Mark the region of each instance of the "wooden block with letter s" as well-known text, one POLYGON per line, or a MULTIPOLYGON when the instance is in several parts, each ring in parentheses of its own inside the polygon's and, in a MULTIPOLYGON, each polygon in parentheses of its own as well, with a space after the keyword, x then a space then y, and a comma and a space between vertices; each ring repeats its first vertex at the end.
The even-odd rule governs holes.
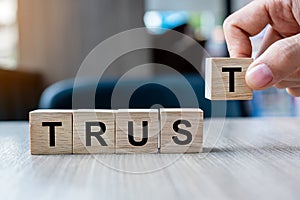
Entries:
POLYGON ((158 110, 146 109, 119 109, 116 114, 116 153, 158 153, 158 139, 159 129, 158 110))
POLYGON ((181 109, 180 108, 174 109, 160 109, 161 136, 160 147, 160 153, 197 153, 202 151, 203 129, 203 111, 200 109, 189 108, 181 109))
POLYGON ((72 154, 72 136, 73 132, 72 127, 73 123, 72 116, 72 110, 38 110, 30 112, 29 116, 30 120, 30 126, 31 154, 72 154))
POLYGON ((249 66, 253 62, 253 58, 206 58, 205 77, 205 98, 212 100, 252 100, 252 91, 247 85, 245 79, 245 74, 249 66))
POLYGON ((115 153, 115 110, 75 110, 73 114, 73 154, 104 153, 115 153))

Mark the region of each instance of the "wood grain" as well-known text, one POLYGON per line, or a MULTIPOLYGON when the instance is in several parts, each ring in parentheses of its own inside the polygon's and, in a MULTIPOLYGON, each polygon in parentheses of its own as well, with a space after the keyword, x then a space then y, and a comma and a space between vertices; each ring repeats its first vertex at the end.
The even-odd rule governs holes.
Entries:
POLYGON ((158 153, 158 141, 159 127, 158 114, 158 110, 148 109, 121 109, 116 112, 116 153, 158 153), (129 135, 130 133, 128 129, 130 121, 132 122, 133 128, 133 137, 135 141, 141 142, 146 138, 147 142, 141 146, 136 146, 132 145, 129 141, 129 135), (147 122, 147 127, 146 127, 148 134, 147 138, 142 137, 144 132, 143 126, 143 122, 147 122))
POLYGON ((205 75, 205 98, 212 100, 252 100, 252 91, 247 85, 245 79, 245 74, 249 65, 253 62, 253 58, 206 58, 205 75), (229 80, 230 72, 223 72, 222 69, 228 68, 241 68, 241 72, 234 72, 234 92, 230 91, 229 80))
POLYGON ((160 149, 160 153, 198 153, 202 151, 203 123, 203 111, 200 109, 193 109, 185 108, 183 109, 160 109, 161 136, 160 149), (178 130, 174 130, 175 127, 179 128, 178 130), (175 123, 179 122, 176 127, 175 123))
POLYGON ((75 110, 73 113, 73 153, 76 154, 99 153, 115 153, 115 119, 114 110, 75 110), (87 133, 90 129, 91 132, 96 132, 103 131, 99 139, 94 136, 90 137, 91 143, 87 145, 86 139, 89 139, 87 133), (103 124, 105 130, 100 129, 103 124), (88 123, 93 123, 93 126, 86 124, 88 123), (100 126, 99 123, 103 123, 100 126))
POLYGON ((73 131, 72 127, 73 125, 72 114, 72 110, 36 110, 31 112, 30 113, 30 122, 31 154, 71 154, 72 152, 72 139, 73 131), (62 123, 58 126, 54 127, 55 135, 54 146, 51 146, 50 137, 50 126, 44 125, 42 123, 50 123, 48 122, 62 123))
POLYGON ((249 200, 266 199, 279 200, 284 199, 299 200, 300 170, 300 147, 299 118, 265 118, 243 119, 226 119, 222 132, 210 131, 210 127, 215 127, 224 123, 222 119, 209 119, 204 121, 204 152, 199 154, 140 154, 58 155, 37 156, 31 155, 29 146, 30 140, 28 122, 0 122, 0 199, 11 200, 35 200, 46 199, 66 200, 87 199, 91 200, 106 199, 120 199, 129 200, 142 199, 146 200, 159 199, 199 199, 214 200, 218 199, 231 200, 238 200, 242 199, 249 200), (213 150, 207 154, 209 149, 213 150))

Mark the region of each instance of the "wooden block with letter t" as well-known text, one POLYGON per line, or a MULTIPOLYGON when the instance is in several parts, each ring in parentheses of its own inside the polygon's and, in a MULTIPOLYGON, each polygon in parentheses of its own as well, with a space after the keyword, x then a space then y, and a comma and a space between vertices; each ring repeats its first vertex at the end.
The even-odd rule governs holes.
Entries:
POLYGON ((76 154, 101 153, 115 153, 115 119, 114 110, 75 110, 73 116, 73 153, 76 154))
POLYGON ((72 154, 72 126, 73 122, 72 117, 72 110, 38 110, 30 112, 30 140, 31 154, 72 154))
POLYGON ((160 109, 161 136, 160 147, 160 153, 197 153, 202 151, 203 129, 203 112, 201 109, 187 108, 181 108, 173 109, 167 108, 169 109, 160 109))
POLYGON ((158 153, 158 137, 159 131, 158 110, 148 109, 122 109, 117 111, 116 116, 116 153, 158 153))
POLYGON ((245 74, 249 66, 253 60, 252 58, 206 58, 205 77, 205 85, 206 83, 205 96, 206 98, 212 100, 252 100, 252 91, 247 85, 245 81, 245 74))

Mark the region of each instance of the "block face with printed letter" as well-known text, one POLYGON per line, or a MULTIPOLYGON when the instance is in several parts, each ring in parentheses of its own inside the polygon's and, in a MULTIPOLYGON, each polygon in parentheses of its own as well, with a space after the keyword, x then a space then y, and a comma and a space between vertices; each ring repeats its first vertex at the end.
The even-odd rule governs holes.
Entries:
POLYGON ((36 154, 72 154, 72 136, 73 132, 72 127, 73 122, 72 115, 72 110, 36 110, 31 112, 30 112, 29 116, 30 120, 30 144, 31 154, 35 155, 36 154))
POLYGON ((93 153, 91 154, 110 153, 115 153, 115 110, 102 110, 98 109, 94 110, 75 110, 73 114, 74 123, 73 124, 73 154, 86 154, 93 153))
POLYGON ((160 109, 160 124, 161 128, 160 145, 160 153, 197 153, 202 151, 203 129, 203 112, 201 109, 187 108, 167 108, 165 109, 160 109))
POLYGON ((159 131, 158 110, 148 109, 119 109, 116 114, 116 153, 158 153, 158 137, 159 131))
POLYGON ((212 100, 252 100, 252 91, 247 85, 245 79, 245 75, 249 65, 253 62, 253 58, 206 58, 205 75, 205 98, 212 100))

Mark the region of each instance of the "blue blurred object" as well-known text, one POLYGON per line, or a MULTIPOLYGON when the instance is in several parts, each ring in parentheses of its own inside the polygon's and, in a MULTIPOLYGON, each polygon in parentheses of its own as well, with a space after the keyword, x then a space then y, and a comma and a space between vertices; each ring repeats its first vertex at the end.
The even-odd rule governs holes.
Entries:
POLYGON ((166 29, 172 29, 187 23, 189 19, 189 16, 187 12, 183 11, 147 11, 144 16, 144 23, 146 27, 151 32, 155 34, 160 34, 164 33, 166 29))
POLYGON ((289 116, 295 116, 297 115, 296 111, 296 107, 294 104, 294 98, 287 94, 286 90, 282 89, 280 90, 273 87, 268 89, 259 91, 254 91, 253 94, 253 99, 251 102, 251 109, 252 111, 251 115, 255 117, 268 117, 289 116))
MULTIPOLYGON (((147 80, 127 80, 118 85, 124 93, 131 91, 130 89, 134 86, 140 86, 131 96, 128 108, 150 108, 155 105, 159 105, 166 108, 179 108, 177 107, 189 108, 194 107, 192 102, 188 101, 191 95, 187 91, 184 83, 176 77, 172 76, 163 76, 151 79, 151 83, 161 83, 159 84, 144 84, 147 80), (163 85, 171 85, 178 91, 187 98, 185 105, 180 105, 174 93, 163 85)), ((229 117, 235 117, 248 116, 249 114, 245 108, 244 102, 236 101, 232 101, 224 102, 220 101, 216 102, 212 102, 204 98, 204 81, 202 77, 198 75, 187 75, 186 78, 196 94, 199 106, 204 112, 204 117, 211 117, 212 113, 211 110, 212 103, 216 111, 218 112, 213 114, 215 118, 224 116, 224 105, 228 106, 226 116, 229 117)), ((72 96, 74 79, 61 81, 50 86, 42 94, 39 107, 43 109, 72 109, 72 96)), ((97 88, 95 96, 95 108, 100 109, 111 109, 111 104, 112 94, 117 83, 117 80, 102 80, 98 83, 97 81, 97 88)), ((93 89, 94 81, 82 80, 80 84, 76 89, 76 93, 77 91, 83 99, 83 104, 76 108, 87 109, 95 109, 93 108, 88 108, 84 103, 84 97, 93 89)), ((121 93, 118 97, 120 106, 114 106, 114 109, 127 108, 122 106, 124 98, 121 93)))

